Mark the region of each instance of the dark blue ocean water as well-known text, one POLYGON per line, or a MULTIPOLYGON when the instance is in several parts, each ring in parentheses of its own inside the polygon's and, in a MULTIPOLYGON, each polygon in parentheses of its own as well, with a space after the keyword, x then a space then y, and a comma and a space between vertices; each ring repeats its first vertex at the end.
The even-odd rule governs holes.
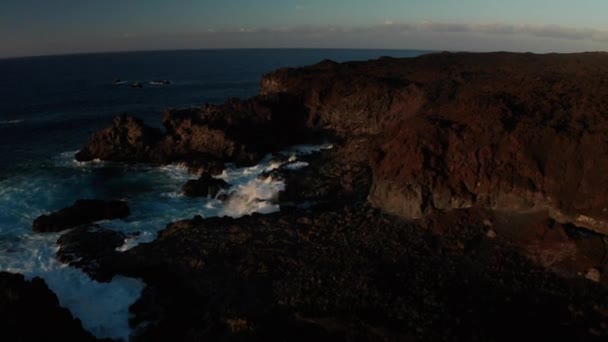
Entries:
POLYGON ((179 107, 221 102, 230 97, 248 97, 257 94, 260 75, 281 67, 307 65, 326 59, 340 61, 373 59, 382 56, 407 57, 419 55, 421 51, 391 50, 296 50, 208 50, 118 53, 38 57, 0 60, 0 157, 0 177, 8 169, 19 167, 31 167, 47 160, 49 156, 65 151, 75 150, 82 146, 91 133, 110 122, 111 117, 119 113, 132 113, 155 125, 159 125, 161 112, 168 107, 179 107), (143 89, 131 89, 128 84, 120 85, 111 84, 116 77, 130 82, 139 81, 145 84, 143 89), (174 82, 168 86, 154 86, 147 83, 157 79, 166 79, 174 82))
MULTIPOLYGON (((238 194, 225 203, 209 198, 192 199, 181 195, 180 188, 192 176, 179 164, 161 167, 119 165, 101 162, 79 163, 73 160, 74 153, 86 142, 91 133, 109 123, 114 115, 127 112, 136 115, 154 125, 159 125, 162 112, 166 107, 179 107, 221 102, 230 97, 247 97, 257 94, 260 75, 280 67, 311 64, 327 58, 339 61, 372 59, 380 56, 411 57, 422 53, 413 51, 342 50, 220 50, 208 51, 147 52, 43 57, 0 60, 0 216, 0 270, 21 273, 28 277, 41 276, 57 295, 61 304, 82 321, 84 327, 97 336, 128 340, 131 329, 128 325, 128 308, 139 296, 145 284, 135 278, 115 277, 111 283, 97 283, 79 270, 59 263, 56 258, 56 240, 62 233, 37 234, 32 231, 32 222, 37 216, 66 207, 81 198, 123 199, 129 203, 131 215, 125 219, 97 223, 103 228, 117 230, 127 234, 138 233, 124 242, 123 250, 153 239, 167 223, 196 215, 237 217, 255 212, 267 213, 279 210, 273 199, 285 185, 279 180, 257 178, 259 174, 277 167, 269 157, 255 166, 241 169, 229 167, 221 177, 232 185, 228 191, 238 194), (114 78, 145 84, 143 89, 132 89, 127 85, 113 85, 114 78), (166 86, 149 85, 149 80, 168 79, 173 83, 166 86)), ((296 161, 302 153, 331 146, 298 146, 284 152, 296 161)))

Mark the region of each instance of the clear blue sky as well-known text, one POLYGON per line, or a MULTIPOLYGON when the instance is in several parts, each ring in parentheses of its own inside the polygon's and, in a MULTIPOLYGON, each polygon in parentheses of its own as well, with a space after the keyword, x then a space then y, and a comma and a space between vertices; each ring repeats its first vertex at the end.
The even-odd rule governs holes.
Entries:
POLYGON ((43 54, 124 50, 193 48, 280 47, 408 48, 474 50, 557 51, 608 50, 608 1, 602 0, 307 0, 171 0, 0 0, 0 57, 43 54))

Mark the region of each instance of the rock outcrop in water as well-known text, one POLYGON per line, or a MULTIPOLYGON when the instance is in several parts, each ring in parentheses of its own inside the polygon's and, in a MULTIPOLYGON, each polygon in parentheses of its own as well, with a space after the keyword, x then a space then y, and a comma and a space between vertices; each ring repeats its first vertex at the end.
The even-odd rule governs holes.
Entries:
POLYGON ((209 196, 215 198, 216 196, 221 190, 229 188, 230 184, 221 179, 216 178, 212 177, 209 173, 204 173, 197 179, 189 180, 182 188, 182 193, 187 196, 192 197, 205 197, 209 196))
POLYGON ((60 307, 57 297, 48 288, 43 279, 35 278, 30 281, 26 281, 23 276, 6 272, 0 272, 0 333, 3 341, 42 341, 46 340, 61 341, 98 341, 92 335, 84 330, 79 320, 73 318, 67 309, 60 307))
MULTIPOLYGON (((224 105, 166 112, 162 122, 167 132, 147 146, 144 159, 137 153, 128 161, 201 163, 223 161, 251 164, 268 151, 324 133, 336 141, 336 148, 305 159, 311 166, 301 170, 278 169, 272 172, 286 181, 287 189, 278 197, 283 211, 268 216, 254 215, 238 219, 197 217, 169 224, 155 241, 109 257, 102 270, 109 275, 120 274, 144 279, 149 286, 140 300, 132 307, 134 325, 139 325, 136 339, 144 341, 220 339, 273 340, 476 340, 553 339, 589 340, 608 337, 608 200, 608 164, 608 54, 541 55, 500 53, 484 54, 443 54, 407 59, 383 58, 375 61, 343 63, 325 61, 309 67, 279 70, 262 77, 260 96, 245 101, 230 100, 224 105)), ((96 137, 89 143, 110 150, 142 151, 119 146, 124 142, 96 137)))
POLYGON ((37 232, 57 232, 83 225, 92 223, 97 221, 124 218, 130 214, 130 210, 126 202, 120 201, 85 200, 77 200, 73 205, 48 215, 42 215, 33 221, 33 230, 37 232))
POLYGON ((171 109, 164 113, 162 121, 165 131, 162 135, 156 130, 145 125, 138 119, 122 116, 115 119, 113 125, 93 135, 91 141, 75 156, 78 161, 89 161, 95 159, 116 161, 143 162, 162 164, 181 162, 195 166, 200 163, 218 161, 249 165, 255 164, 267 153, 295 144, 308 141, 317 134, 305 128, 307 111, 299 99, 293 96, 281 94, 260 96, 244 101, 233 99, 222 105, 207 105, 201 108, 171 109))
POLYGON ((75 159, 79 161, 90 161, 95 159, 126 162, 138 162, 149 161, 152 147, 156 145, 162 136, 160 130, 146 126, 141 120, 124 115, 120 115, 115 118, 112 125, 94 134, 89 143, 75 155, 75 159))
POLYGON ((110 261, 117 253, 116 249, 124 244, 127 236, 120 232, 108 229, 105 229, 95 225, 88 226, 80 226, 61 236, 57 241, 58 249, 56 254, 58 259, 62 262, 80 268, 92 278, 98 281, 109 281, 112 277, 104 272, 108 268, 103 263, 110 261))

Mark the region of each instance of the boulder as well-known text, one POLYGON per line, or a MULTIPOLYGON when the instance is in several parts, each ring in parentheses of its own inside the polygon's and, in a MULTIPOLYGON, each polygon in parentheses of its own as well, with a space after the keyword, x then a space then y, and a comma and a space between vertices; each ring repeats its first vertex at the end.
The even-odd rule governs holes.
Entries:
POLYGON ((92 278, 98 281, 110 281, 112 277, 103 273, 104 267, 104 263, 110 262, 112 257, 118 252, 115 249, 123 245, 127 236, 120 232, 108 229, 105 229, 95 225, 78 227, 67 233, 62 235, 57 241, 58 248, 57 253, 57 258, 62 262, 81 269, 92 278))
POLYGON ((189 180, 182 188, 182 193, 189 197, 205 197, 209 196, 215 198, 218 193, 222 190, 230 187, 230 184, 226 182, 222 179, 212 177, 209 173, 205 173, 197 179, 189 180))
POLYGON ((41 215, 33 221, 33 230, 37 232, 57 232, 98 221, 125 218, 130 214, 130 210, 126 202, 122 201, 86 200, 77 200, 73 205, 48 215, 41 215))

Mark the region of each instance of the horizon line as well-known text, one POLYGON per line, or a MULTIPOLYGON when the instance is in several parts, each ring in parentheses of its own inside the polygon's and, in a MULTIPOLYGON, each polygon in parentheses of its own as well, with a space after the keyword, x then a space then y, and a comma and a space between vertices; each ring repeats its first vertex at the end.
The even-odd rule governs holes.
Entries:
POLYGON ((195 48, 173 49, 147 49, 125 50, 113 50, 101 51, 79 52, 54 53, 0 57, 0 61, 19 59, 54 57, 85 56, 90 55, 118 54, 141 53, 156 53, 179 52, 214 51, 239 51, 237 50, 249 51, 260 50, 258 51, 283 50, 309 50, 344 51, 348 50, 357 51, 405 51, 431 53, 440 53, 444 52, 453 53, 514 53, 542 55, 553 54, 573 54, 596 53, 608 53, 608 50, 591 50, 572 52, 543 52, 521 51, 499 50, 452 50, 430 49, 402 48, 382 48, 338 47, 334 48, 320 47, 242 47, 228 47, 224 48, 195 48))
POLYGON ((401 51, 424 52, 449 52, 446 50, 422 49, 408 48, 358 48, 338 47, 334 48, 320 47, 278 47, 274 48, 270 47, 245 47, 241 48, 237 47, 227 47, 225 48, 195 48, 173 49, 147 49, 125 50, 114 50, 83 52, 49 53, 29 55, 10 56, 4 57, 0 56, 0 60, 15 59, 21 59, 47 57, 55 57, 78 56, 104 54, 116 54, 139 53, 162 52, 215 51, 246 50, 302 50, 347 50, 370 51, 401 51))

